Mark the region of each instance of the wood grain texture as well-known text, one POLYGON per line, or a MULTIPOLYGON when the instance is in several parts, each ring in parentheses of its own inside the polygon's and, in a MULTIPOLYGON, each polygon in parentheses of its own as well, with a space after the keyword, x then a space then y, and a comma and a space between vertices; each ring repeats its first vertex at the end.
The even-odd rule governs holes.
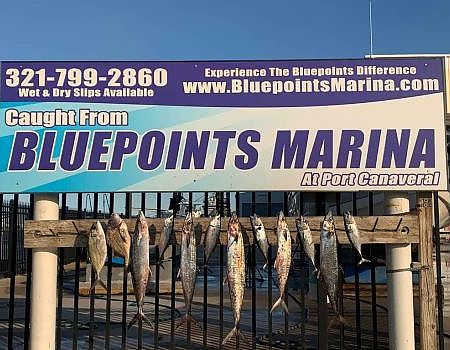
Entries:
MULTIPOLYGON (((59 220, 39 221, 29 220, 25 222, 25 234, 24 243, 26 248, 51 247, 86 247, 89 229, 96 220, 92 219, 84 219, 82 220, 59 220)), ((395 216, 363 216, 355 217, 360 233, 362 244, 419 243, 419 228, 417 215, 410 214, 395 216)), ((160 233, 163 227, 163 219, 149 218, 148 221, 150 233, 150 245, 158 244, 160 233)), ((261 217, 270 243, 276 245, 276 217, 261 217)), ((196 218, 194 222, 194 231, 196 232, 198 244, 203 244, 205 234, 210 218, 196 218)), ((245 244, 252 244, 254 240, 250 222, 248 217, 241 217, 240 220, 245 244)), ((320 228, 323 216, 307 217, 312 233, 314 242, 319 243, 320 228)), ((343 225, 343 218, 339 216, 334 219, 338 238, 340 244, 349 244, 343 225)), ((297 233, 295 221, 295 217, 286 217, 293 243, 297 243, 297 233)), ((181 243, 181 230, 184 218, 176 218, 174 227, 176 242, 181 243)), ((222 218, 220 240, 222 244, 226 244, 227 234, 228 218, 222 218)), ((125 219, 130 233, 134 231, 135 219, 125 219)), ((108 220, 99 220, 104 223, 108 220)))
POLYGON ((437 348, 436 329, 436 307, 435 284, 433 264, 433 227, 432 223, 433 217, 432 211, 433 203, 431 193, 418 193, 417 200, 419 231, 420 242, 419 247, 420 270, 419 279, 420 319, 420 331, 421 349, 428 350, 433 350, 437 348))

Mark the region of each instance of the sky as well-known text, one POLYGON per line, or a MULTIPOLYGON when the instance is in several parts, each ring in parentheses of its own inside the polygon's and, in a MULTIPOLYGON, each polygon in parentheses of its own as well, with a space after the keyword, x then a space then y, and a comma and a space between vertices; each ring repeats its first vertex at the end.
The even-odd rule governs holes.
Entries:
MULTIPOLYGON (((190 1, 111 0, 43 1, 8 0, 2 2, 0 9, 0 60, 196 60, 243 59, 360 58, 370 53, 369 0, 310 0, 268 1, 264 0, 190 1)), ((373 54, 450 53, 450 0, 372 0, 373 26, 373 54)))
MULTIPOLYGON (((349 0, 345 1, 327 0, 291 0, 287 1, 247 0, 208 1, 140 0, 129 1, 109 0, 49 0, 45 1, 3 0, 0 9, 0 60, 183 60, 284 59, 359 58, 370 55, 369 0, 349 0)), ((372 0, 373 38, 373 54, 397 54, 450 53, 450 0, 372 0)), ((105 207, 103 195, 100 206, 105 207)))

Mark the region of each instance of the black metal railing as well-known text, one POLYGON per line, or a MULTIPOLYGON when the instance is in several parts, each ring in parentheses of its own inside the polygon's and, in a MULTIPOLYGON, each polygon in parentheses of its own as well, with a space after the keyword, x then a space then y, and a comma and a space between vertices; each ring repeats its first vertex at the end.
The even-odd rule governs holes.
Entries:
MULTIPOLYGON (((343 286, 341 290, 340 307, 348 323, 328 329, 328 315, 331 311, 321 290, 300 247, 293 247, 293 262, 286 292, 290 314, 275 311, 271 316, 270 309, 279 294, 274 266, 263 271, 261 254, 255 244, 246 246, 246 290, 241 319, 241 329, 250 344, 240 339, 221 345, 224 338, 233 326, 233 315, 230 305, 227 287, 223 284, 226 267, 226 245, 218 246, 207 268, 204 264, 202 247, 198 248, 198 263, 200 267, 192 311, 199 324, 189 324, 175 330, 176 323, 183 313, 184 304, 177 276, 179 264, 177 245, 172 241, 171 250, 170 276, 156 263, 157 247, 152 246, 151 257, 154 268, 154 278, 145 299, 144 311, 155 323, 155 329, 151 329, 145 324, 139 323, 128 331, 127 324, 136 307, 127 275, 122 266, 113 259, 112 252, 108 251, 106 274, 107 291, 103 294, 88 293, 93 274, 87 261, 85 248, 59 248, 56 349, 178 349, 182 348, 237 349, 320 349, 329 347, 343 349, 388 349, 386 300, 383 286, 384 246, 370 245, 364 248, 372 263, 366 267, 357 266, 354 253, 347 246, 339 248, 339 257, 344 270, 343 286)), ((19 203, 19 195, 13 195, 11 201, 5 202, 2 194, 1 257, 7 257, 7 263, 0 265, 8 277, 9 293, 0 297, 0 309, 7 319, 0 317, 0 349, 28 349, 30 322, 30 279, 21 279, 25 285, 24 294, 19 291, 17 276, 32 273, 31 251, 23 248, 24 219, 32 217, 33 195, 26 204, 19 203)), ((210 200, 215 193, 183 193, 185 210, 193 210, 200 204, 202 216, 209 215, 214 208, 225 215, 235 210, 241 216, 249 215, 263 204, 266 212, 256 212, 262 216, 271 216, 281 208, 289 215, 321 215, 330 207, 337 216, 349 208, 356 215, 375 215, 377 210, 373 193, 347 193, 329 194, 299 193, 295 198, 295 206, 290 205, 293 197, 285 193, 268 193, 259 197, 254 193, 221 193, 215 197, 215 202, 210 200)), ((173 193, 107 194, 108 211, 99 212, 100 194, 92 194, 92 213, 86 210, 86 194, 62 194, 61 199, 61 219, 74 218, 103 218, 116 210, 129 219, 140 209, 155 217, 161 218, 169 212, 164 209, 173 193)), ((443 306, 443 294, 438 292, 438 333, 442 350, 445 333, 442 324, 443 306)), ((270 246, 268 259, 273 262, 277 247, 270 246)), ((441 276, 438 275, 437 286, 442 289, 441 276)), ((290 230, 295 235, 295 227, 290 230)))

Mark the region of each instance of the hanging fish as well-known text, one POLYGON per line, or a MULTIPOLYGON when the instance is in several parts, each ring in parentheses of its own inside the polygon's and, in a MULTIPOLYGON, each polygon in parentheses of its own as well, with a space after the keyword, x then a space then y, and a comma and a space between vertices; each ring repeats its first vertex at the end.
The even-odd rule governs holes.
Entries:
POLYGON ((329 327, 334 323, 345 323, 345 320, 338 310, 337 299, 337 290, 339 282, 339 269, 337 253, 337 241, 333 216, 330 210, 323 220, 320 236, 320 277, 324 284, 332 308, 336 314, 336 319, 330 322, 329 327))
POLYGON ((138 310, 128 326, 128 329, 139 320, 143 320, 154 330, 154 325, 152 321, 149 320, 143 311, 144 299, 147 289, 148 282, 151 276, 151 271, 149 263, 149 233, 147 221, 142 211, 139 211, 132 239, 131 248, 131 271, 133 287, 138 310))
POLYGON ((314 268, 314 273, 317 273, 318 270, 316 266, 315 259, 315 255, 316 253, 314 244, 312 238, 311 230, 308 223, 303 216, 298 217, 300 218, 296 218, 296 222, 297 232, 303 247, 304 251, 311 261, 314 268))
POLYGON ((183 323, 192 322, 198 323, 192 315, 192 303, 195 287, 197 270, 196 259, 196 240, 195 235, 192 229, 193 225, 192 214, 188 212, 185 219, 181 233, 182 237, 181 246, 181 258, 179 274, 180 275, 185 303, 186 313, 176 327, 177 330, 183 323))
POLYGON ((173 229, 173 225, 174 221, 173 219, 173 215, 172 215, 164 220, 164 226, 162 232, 160 236, 160 241, 158 246, 159 254, 159 264, 160 264, 164 261, 163 256, 164 258, 164 254, 167 249, 169 245, 170 239, 172 235, 173 229))
POLYGON ((344 214, 344 220, 345 230, 348 238, 353 247, 356 249, 361 258, 357 265, 359 266, 363 263, 370 263, 370 260, 366 259, 362 256, 362 252, 361 247, 359 231, 356 222, 354 218, 350 213, 351 212, 347 211, 344 214))
POLYGON ((128 267, 130 254, 131 239, 126 222, 116 213, 113 213, 107 223, 106 236, 107 243, 113 250, 117 255, 124 258, 124 264, 126 268, 128 267))
POLYGON ((226 280, 228 284, 230 297, 234 318, 234 326, 223 341, 222 346, 230 340, 233 335, 236 335, 236 338, 241 337, 248 345, 249 343, 240 330, 240 319, 245 287, 245 265, 244 244, 239 221, 237 216, 234 212, 229 220, 228 227, 227 260, 227 271, 226 280))
POLYGON ((95 291, 95 286, 99 283, 106 291, 107 289, 105 283, 101 280, 100 275, 101 270, 104 266, 107 255, 107 246, 104 229, 101 223, 98 221, 93 224, 89 232, 88 247, 88 252, 91 263, 94 269, 94 275, 95 279, 92 284, 90 288, 90 292, 95 291))
POLYGON ((289 229, 283 213, 284 212, 280 211, 277 222, 277 239, 278 247, 276 259, 274 265, 277 272, 278 282, 280 292, 280 296, 273 306, 270 312, 272 313, 277 307, 281 305, 285 312, 289 314, 288 308, 284 300, 285 296, 285 292, 286 284, 288 279, 291 261, 291 250, 292 252, 291 243, 291 238, 289 229))
POLYGON ((204 247, 205 251, 205 264, 208 265, 209 260, 217 245, 218 240, 220 232, 221 224, 220 214, 213 216, 211 220, 210 221, 205 237, 204 247))
POLYGON ((269 244, 265 230, 264 226, 260 217, 255 214, 252 216, 250 216, 250 221, 255 240, 265 260, 265 264, 264 264, 263 268, 266 269, 268 265, 268 254, 269 244))

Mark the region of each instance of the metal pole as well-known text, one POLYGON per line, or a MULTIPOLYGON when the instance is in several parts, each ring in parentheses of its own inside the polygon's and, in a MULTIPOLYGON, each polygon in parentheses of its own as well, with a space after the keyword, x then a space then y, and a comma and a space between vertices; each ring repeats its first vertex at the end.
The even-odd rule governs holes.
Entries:
MULTIPOLYGON (((31 322, 30 345, 30 349, 55 349, 56 308, 57 304, 56 292, 57 288, 57 263, 58 261, 57 248, 37 248, 33 249, 33 268, 32 279, 31 302, 31 322)), ((59 217, 59 201, 58 194, 36 194, 34 208, 34 220, 57 220, 59 217)))
MULTIPOLYGON (((390 350, 402 349, 403 350, 415 349, 414 332, 413 284, 412 283, 412 272, 410 271, 411 261, 411 244, 387 244, 386 250, 387 290, 388 317, 389 333, 389 346, 390 350)), ((409 211, 409 201, 407 193, 403 192, 385 192, 385 214, 388 215, 404 213, 409 211)))

